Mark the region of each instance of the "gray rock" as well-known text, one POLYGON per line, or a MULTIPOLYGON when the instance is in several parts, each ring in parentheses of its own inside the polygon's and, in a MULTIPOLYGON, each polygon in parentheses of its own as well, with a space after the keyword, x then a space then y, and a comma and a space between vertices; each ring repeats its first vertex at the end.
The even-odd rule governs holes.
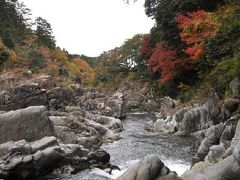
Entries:
MULTIPOLYGON (((77 164, 77 168, 82 167, 88 167, 89 162, 86 162, 88 158, 82 158, 89 154, 89 151, 81 146, 76 144, 58 144, 58 140, 54 137, 44 137, 43 139, 30 143, 23 140, 15 142, 8 142, 0 145, 0 152, 4 152, 0 158, 0 178, 7 179, 17 179, 21 180, 33 178, 41 176, 51 172, 55 169, 60 167, 70 165, 74 168, 77 164)), ((73 168, 74 172, 78 169, 73 168)))
POLYGON ((54 135, 54 130, 53 125, 49 119, 47 109, 43 106, 33 106, 25 109, 15 110, 17 111, 12 111, 2 114, 0 114, 0 143, 3 143, 9 141, 15 141, 23 139, 30 141, 38 140, 46 136, 49 136, 54 135))
POLYGON ((198 148, 197 155, 201 160, 205 160, 204 159, 207 155, 209 152, 211 146, 219 144, 218 143, 220 138, 223 131, 225 127, 226 126, 222 123, 219 124, 214 126, 213 126, 207 130, 204 140, 201 143, 200 147, 198 148))
POLYGON ((224 156, 226 150, 223 144, 219 144, 221 145, 215 145, 211 146, 208 154, 206 158, 205 157, 205 162, 206 160, 209 161, 211 163, 216 163, 222 160, 223 160, 224 156))
POLYGON ((144 158, 144 159, 130 167, 125 173, 118 178, 116 179, 119 180, 182 180, 177 175, 169 170, 159 158, 160 157, 153 155, 151 155, 144 158))
POLYGON ((209 113, 207 107, 198 107, 188 111, 183 115, 183 119, 178 123, 178 132, 174 135, 189 135, 190 133, 198 131, 198 130, 207 129, 212 123, 209 118, 209 113))
POLYGON ((103 125, 110 129, 111 130, 113 130, 115 132, 119 132, 123 130, 123 126, 121 120, 119 119, 113 118, 115 117, 102 116, 94 114, 87 113, 85 117, 86 118, 93 121, 103 125))
POLYGON ((68 105, 74 104, 74 95, 71 89, 65 88, 55 87, 57 88, 52 89, 48 91, 47 90, 48 105, 50 109, 63 109, 68 105))

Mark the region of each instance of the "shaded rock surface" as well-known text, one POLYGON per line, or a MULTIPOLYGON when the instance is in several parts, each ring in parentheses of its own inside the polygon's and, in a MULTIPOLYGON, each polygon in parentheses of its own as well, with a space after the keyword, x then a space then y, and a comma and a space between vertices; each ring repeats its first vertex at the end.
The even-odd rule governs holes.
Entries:
POLYGON ((54 135, 54 131, 52 122, 50 121, 48 117, 48 113, 47 109, 43 106, 32 106, 25 109, 15 110, 17 111, 12 111, 2 114, 0 114, 0 143, 3 143, 9 141, 15 141, 19 140, 24 139, 28 141, 32 141, 40 139, 46 136, 49 136, 54 135))
POLYGON ((25 108, 29 106, 40 106, 42 105, 51 108, 64 108, 65 105, 74 103, 74 99, 73 93, 70 89, 66 88, 63 88, 55 87, 55 85, 52 81, 48 79, 50 77, 47 77, 43 76, 24 83, 9 89, 1 91, 0 94, 0 110, 8 111, 13 110, 15 110, 25 108))
POLYGON ((201 145, 198 150, 197 156, 200 157, 200 162, 194 164, 191 170, 186 171, 181 177, 185 180, 210 180, 208 179, 215 180, 240 180, 240 155, 239 157, 240 151, 240 116, 236 115, 229 120, 226 124, 226 126, 222 124, 217 125, 207 130, 205 139, 202 141, 201 145), (236 127, 234 137, 232 139, 232 127, 228 125, 231 120, 231 124, 236 127), (223 139, 231 142, 230 144, 225 141, 222 141, 223 139), (237 122, 236 126, 234 124, 237 122), (224 138, 221 136, 225 136, 224 138))
POLYGON ((2 153, 0 159, 0 178, 7 179, 27 179, 41 176, 52 171, 53 169, 66 164, 72 164, 81 157, 87 155, 88 151, 79 145, 63 145, 59 144, 57 138, 53 137, 44 137, 43 139, 36 141, 30 143, 24 140, 13 142, 13 141, 5 143, 0 145, 0 152, 2 153))

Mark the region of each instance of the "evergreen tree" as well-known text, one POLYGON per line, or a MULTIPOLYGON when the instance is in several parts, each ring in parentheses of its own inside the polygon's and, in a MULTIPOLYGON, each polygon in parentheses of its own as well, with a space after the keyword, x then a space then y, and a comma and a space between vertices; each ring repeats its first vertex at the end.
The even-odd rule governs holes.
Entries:
POLYGON ((36 27, 36 34, 38 38, 37 40, 38 44, 44 45, 50 48, 54 48, 55 46, 55 39, 53 35, 51 34, 53 34, 51 25, 44 19, 40 17, 37 17, 35 21, 36 27))

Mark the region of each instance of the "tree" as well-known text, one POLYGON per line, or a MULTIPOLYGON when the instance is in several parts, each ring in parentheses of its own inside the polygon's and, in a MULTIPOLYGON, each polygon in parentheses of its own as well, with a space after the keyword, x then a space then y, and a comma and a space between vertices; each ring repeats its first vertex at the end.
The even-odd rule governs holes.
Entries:
POLYGON ((50 48, 54 48, 55 46, 55 41, 52 30, 50 23, 49 23, 44 19, 40 17, 37 17, 35 21, 36 26, 36 30, 35 32, 38 38, 37 39, 38 44, 43 45, 44 45, 50 48))
POLYGON ((19 43, 26 38, 26 36, 30 34, 31 32, 31 24, 29 21, 30 10, 28 8, 27 9, 23 3, 20 3, 16 0, 1 0, 0 3, 0 35, 2 38, 4 44, 9 48, 15 48, 18 43, 19 43))
POLYGON ((214 18, 213 14, 209 12, 205 12, 204 10, 199 10, 197 11, 192 12, 185 14, 187 15, 180 15, 176 16, 175 20, 179 23, 178 27, 180 31, 181 29, 180 36, 183 42, 185 42, 187 46, 184 50, 185 53, 188 54, 190 59, 194 61, 200 60, 203 56, 204 52, 204 47, 207 40, 216 36, 219 29, 219 25, 218 21, 214 18))
POLYGON ((224 0, 180 0, 182 1, 176 0, 145 0, 145 11, 147 15, 155 20, 156 22, 155 26, 152 29, 150 35, 150 45, 153 49, 158 41, 164 41, 165 45, 170 48, 175 50, 177 54, 181 54, 185 44, 181 41, 181 37, 179 36, 179 32, 178 25, 174 17, 179 14, 184 14, 188 12, 196 11, 200 9, 207 11, 212 11, 216 10, 218 5, 224 3, 224 0))
POLYGON ((176 52, 173 51, 173 50, 166 48, 162 42, 158 42, 160 43, 157 43, 155 48, 151 56, 147 61, 148 62, 150 71, 154 73, 159 73, 160 75, 159 83, 162 85, 167 84, 165 83, 175 78, 177 74, 179 74, 181 71, 190 69, 193 67, 192 66, 188 64, 188 60, 186 59, 184 59, 178 58, 176 52))

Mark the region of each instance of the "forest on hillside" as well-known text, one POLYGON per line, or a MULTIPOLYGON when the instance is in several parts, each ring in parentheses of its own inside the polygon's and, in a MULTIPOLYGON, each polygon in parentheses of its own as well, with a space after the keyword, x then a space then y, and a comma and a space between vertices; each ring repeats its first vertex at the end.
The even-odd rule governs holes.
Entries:
POLYGON ((53 76, 57 76, 59 67, 66 68, 70 77, 81 77, 84 83, 90 85, 101 88, 118 88, 119 83, 122 79, 126 79, 141 82, 142 86, 154 88, 156 95, 169 95, 185 101, 189 100, 197 92, 202 95, 206 94, 209 89, 214 89, 224 96, 227 92, 229 82, 235 77, 240 75, 240 56, 239 52, 240 34, 240 0, 145 0, 145 14, 156 21, 149 34, 138 34, 124 42, 122 46, 113 49, 102 53, 99 57, 89 57, 85 55, 72 55, 56 46, 51 26, 44 18, 39 17, 31 21, 31 10, 24 5, 16 0, 2 0, 0 3, 0 70, 2 73, 12 71, 17 73, 25 71, 29 69, 35 73, 47 73, 53 76))
POLYGON ((30 70, 35 74, 44 74, 46 73, 52 76, 58 76, 60 68, 67 73, 70 78, 81 77, 87 85, 94 77, 94 72, 87 62, 80 57, 80 55, 74 55, 70 54, 64 49, 60 49, 56 44, 51 25, 47 20, 41 17, 37 17, 34 21, 31 16, 31 10, 17 0, 1 0, 0 5, 0 70, 2 73, 11 72, 18 74, 30 70))
POLYGON ((128 76, 142 81, 149 86, 157 88, 157 94, 162 95, 170 95, 174 97, 178 96, 182 101, 188 100, 197 92, 201 95, 206 95, 209 89, 213 89, 223 95, 227 92, 229 83, 232 79, 240 74, 240 56, 239 52, 240 34, 240 1, 236 0, 229 0, 225 1, 221 0, 185 0, 181 1, 175 0, 145 0, 145 11, 147 16, 155 20, 155 24, 152 28, 149 34, 141 35, 137 35, 127 41, 120 47, 104 53, 99 57, 103 59, 98 69, 104 70, 100 67, 104 67, 105 71, 99 71, 101 73, 95 77, 103 77, 99 81, 105 81, 117 79, 120 73, 124 77, 128 76))

